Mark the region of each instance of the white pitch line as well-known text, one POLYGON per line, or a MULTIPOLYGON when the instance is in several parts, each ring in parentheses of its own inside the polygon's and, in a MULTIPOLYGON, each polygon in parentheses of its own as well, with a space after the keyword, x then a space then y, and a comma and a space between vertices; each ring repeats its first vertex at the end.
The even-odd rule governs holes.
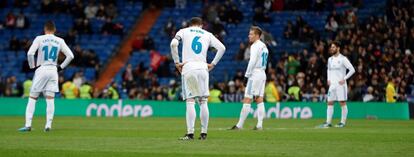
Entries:
MULTIPOLYGON (((286 128, 280 127, 282 128, 264 128, 264 130, 295 130, 310 129, 321 129, 321 128, 286 128)), ((225 130, 229 130, 229 128, 209 128, 209 130, 217 130, 221 131, 225 130)), ((243 128, 245 129, 240 129, 243 130, 253 130, 250 128, 243 128)), ((322 128, 322 130, 323 129, 325 128, 322 128)))

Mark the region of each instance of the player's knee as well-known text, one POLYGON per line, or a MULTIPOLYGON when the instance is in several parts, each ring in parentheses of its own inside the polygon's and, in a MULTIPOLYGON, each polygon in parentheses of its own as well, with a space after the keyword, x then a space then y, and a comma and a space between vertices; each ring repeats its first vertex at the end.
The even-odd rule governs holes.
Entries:
POLYGON ((185 102, 190 103, 195 103, 195 99, 193 98, 189 98, 185 100, 187 101, 185 102))
POLYGON ((38 96, 39 98, 40 93, 36 92, 31 92, 29 96, 31 98, 35 100, 37 100, 38 96))
POLYGON ((201 97, 199 100, 200 106, 202 104, 206 104, 208 102, 208 98, 206 97, 201 97))
POLYGON ((37 97, 29 96, 31 99, 37 100, 37 97))
POLYGON ((55 93, 54 92, 46 91, 43 93, 47 100, 48 99, 54 99, 55 95, 55 93))
POLYGON ((50 96, 46 96, 46 99, 54 99, 54 97, 50 96))
POLYGON ((331 106, 335 103, 333 101, 328 101, 327 105, 331 106))
POLYGON ((246 104, 250 104, 252 100, 250 99, 252 98, 246 97, 243 99, 243 103, 246 104))
POLYGON ((346 105, 346 101, 341 101, 339 102, 341 106, 345 106, 346 105))
POLYGON ((262 99, 264 98, 260 96, 255 99, 257 100, 255 100, 257 104, 261 103, 265 100, 262 99))

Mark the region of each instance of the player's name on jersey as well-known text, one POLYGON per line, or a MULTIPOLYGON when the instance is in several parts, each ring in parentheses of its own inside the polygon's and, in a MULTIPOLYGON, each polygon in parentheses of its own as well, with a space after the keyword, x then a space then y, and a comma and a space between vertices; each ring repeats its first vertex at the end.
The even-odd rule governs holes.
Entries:
POLYGON ((59 45, 59 42, 55 40, 51 39, 46 39, 41 41, 44 43, 51 42, 52 42, 59 45))
POLYGON ((205 33, 201 30, 190 29, 190 32, 194 32, 203 34, 205 33))

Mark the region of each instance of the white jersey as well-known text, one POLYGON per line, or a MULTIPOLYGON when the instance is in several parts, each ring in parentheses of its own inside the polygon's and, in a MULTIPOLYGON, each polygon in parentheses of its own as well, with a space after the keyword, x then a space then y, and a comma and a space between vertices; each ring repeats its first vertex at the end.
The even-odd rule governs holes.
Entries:
POLYGON ((337 55, 339 56, 333 56, 329 57, 328 62, 327 69, 328 81, 330 82, 330 86, 332 86, 334 87, 339 85, 339 81, 344 80, 346 80, 352 76, 355 71, 355 69, 347 58, 341 54, 337 55), (348 71, 350 72, 346 73, 346 69, 350 70, 348 71))
MULTIPOLYGON (((175 37, 178 41, 182 41, 183 46, 182 47, 182 63, 185 63, 182 73, 186 73, 191 70, 200 69, 207 69, 207 61, 206 63, 207 52, 210 46, 214 47, 219 50, 216 56, 212 62, 215 65, 219 61, 223 54, 225 48, 223 44, 211 33, 199 27, 189 27, 182 29, 177 32, 175 37)), ((176 63, 180 61, 175 61, 176 63)))
POLYGON ((64 53, 66 57, 65 61, 61 64, 61 68, 65 68, 74 57, 72 52, 66 44, 63 39, 52 34, 47 34, 45 35, 37 36, 34 40, 28 52, 28 59, 30 68, 38 67, 40 66, 47 65, 51 65, 56 66, 58 60, 59 52, 63 52, 64 53), (34 56, 37 51, 37 61, 35 66, 34 62, 34 56))
POLYGON ((66 57, 64 61, 60 66, 62 69, 66 67, 74 57, 72 51, 68 47, 64 41, 64 40, 52 34, 47 34, 45 35, 37 36, 34 40, 28 52, 28 60, 30 68, 39 67, 35 72, 31 89, 31 94, 36 93, 34 96, 38 96, 39 92, 58 92, 59 90, 58 82, 57 63, 60 50, 65 54, 66 57), (36 66, 34 60, 34 56, 37 51, 37 59, 36 66))
POLYGON ((268 56, 269 52, 266 46, 262 41, 258 40, 257 39, 250 47, 250 57, 247 69, 245 75, 245 77, 250 78, 255 70, 263 71, 266 69, 268 56))

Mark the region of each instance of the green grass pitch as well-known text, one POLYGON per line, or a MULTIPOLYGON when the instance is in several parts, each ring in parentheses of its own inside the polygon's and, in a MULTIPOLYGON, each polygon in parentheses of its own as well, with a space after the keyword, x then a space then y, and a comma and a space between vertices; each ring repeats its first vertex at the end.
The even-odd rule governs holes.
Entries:
MULTIPOLYGON (((18 128, 24 125, 24 117, 0 117, 0 157, 17 156, 60 156, 93 157, 112 156, 116 157, 129 156, 211 156, 299 156, 327 157, 340 156, 372 156, 376 157, 385 156, 414 156, 414 121, 366 120, 349 120, 349 125, 345 128, 315 129, 316 125, 320 124, 324 120, 288 120, 266 119, 264 123, 265 130, 261 131, 250 130, 256 124, 256 119, 247 119, 245 129, 238 131, 231 131, 225 130, 237 122, 237 119, 215 118, 210 119, 209 133, 207 141, 178 141, 179 137, 185 134, 185 118, 91 118, 69 117, 55 117, 53 131, 47 133, 43 132, 45 116, 34 118, 32 132, 24 133, 17 132, 18 128)), ((195 137, 199 137, 199 119, 197 120, 195 137)))

